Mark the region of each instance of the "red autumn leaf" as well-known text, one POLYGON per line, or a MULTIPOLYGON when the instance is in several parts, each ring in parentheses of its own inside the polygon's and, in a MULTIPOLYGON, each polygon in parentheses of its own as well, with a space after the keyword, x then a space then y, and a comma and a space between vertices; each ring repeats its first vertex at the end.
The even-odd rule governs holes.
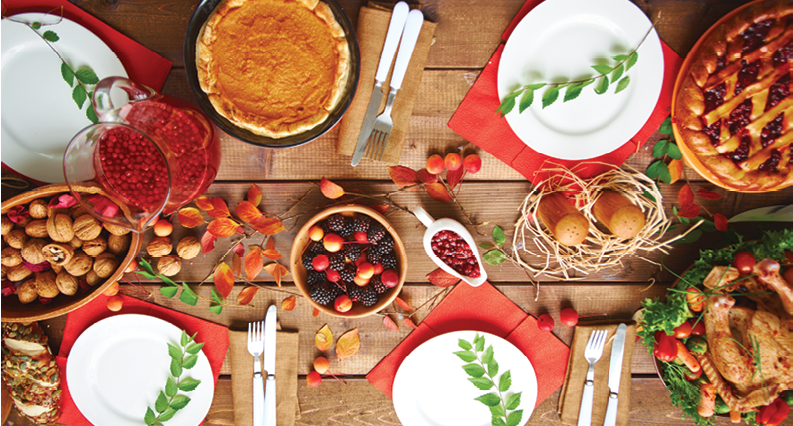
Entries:
POLYGON ((389 316, 384 316, 383 319, 383 323, 385 327, 392 331, 399 332, 398 326, 395 323, 389 316))
POLYGON ((254 205, 254 206, 258 206, 261 202, 262 198, 262 194, 260 189, 256 185, 252 184, 248 192, 247 197, 247 201, 254 205))
POLYGON ((396 297, 395 301, 397 304, 397 305, 406 310, 409 311, 413 310, 414 308, 412 307, 399 297, 396 297))
POLYGON ((674 184, 676 182, 681 178, 683 169, 683 162, 680 160, 673 160, 668 164, 668 168, 670 175, 670 184, 674 184))
POLYGON ((269 238, 265 245, 264 256, 272 260, 276 260, 284 256, 275 249, 275 243, 273 238, 269 238))
POLYGON ((215 286, 223 297, 224 299, 228 297, 232 290, 234 285, 234 276, 233 272, 227 263, 224 262, 219 265, 214 272, 213 279, 215 286))
POLYGON ((224 218, 230 216, 230 213, 227 205, 225 201, 218 197, 214 197, 209 200, 214 208, 208 211, 209 215, 214 218, 224 218))
POLYGON ((462 179, 465 169, 464 167, 460 167, 456 170, 448 170, 446 177, 447 182, 452 189, 456 187, 460 183, 462 182, 462 179))
POLYGON ((459 278, 452 275, 440 268, 437 268, 426 276, 426 279, 431 283, 439 287, 449 287, 457 284, 460 280, 459 278))
POLYGON ((259 288, 255 286, 249 286, 242 289, 242 290, 238 296, 237 301, 238 305, 246 305, 250 304, 257 292, 258 292, 259 288))
POLYGON ((268 273, 274 277, 276 283, 280 288, 281 284, 281 278, 289 273, 288 269, 284 265, 274 262, 265 266, 264 268, 268 273))
POLYGON ((728 230, 728 219, 723 215, 719 213, 715 213, 713 216, 716 229, 723 232, 728 230))
POLYGON ((345 194, 343 188, 327 179, 323 177, 320 183, 321 192, 329 199, 337 199, 345 194))
POLYGON ((244 245, 243 247, 242 243, 237 243, 232 250, 233 252, 241 257, 243 257, 245 252, 244 245))
POLYGON ((214 207, 207 197, 203 196, 196 199, 196 203, 199 208, 206 211, 212 210, 214 207))
POLYGON ((252 203, 248 201, 241 201, 235 208, 236 213, 242 221, 246 222, 251 223, 259 219, 262 215, 261 211, 252 203))
POLYGON ((312 316, 314 317, 318 317, 318 316, 320 312, 318 308, 314 308, 313 313, 312 311, 312 316))
POLYGON ((724 196, 720 194, 703 188, 702 188, 697 191, 697 195, 702 198, 710 200, 716 200, 720 199, 724 196))
POLYGON ((442 183, 435 183, 433 184, 425 185, 424 187, 428 195, 432 198, 439 201, 446 202, 451 201, 451 197, 446 188, 442 183))
POLYGON ((253 228, 259 232, 265 235, 272 235, 276 234, 285 230, 285 229, 282 223, 279 219, 263 216, 250 223, 253 228))
POLYGON ((209 232, 205 232, 201 239, 202 253, 206 254, 212 251, 215 247, 215 242, 217 241, 217 237, 216 237, 209 232))
POLYGON ((406 317, 403 322, 404 325, 408 327, 413 329, 417 329, 417 327, 410 317, 406 317))
POLYGON ((425 169, 422 169, 417 172, 417 176, 419 180, 421 183, 430 184, 438 182, 438 176, 430 173, 425 169))
POLYGON ((187 228, 193 228, 200 225, 204 225, 205 221, 198 209, 191 207, 187 207, 179 210, 178 213, 178 217, 179 223, 183 226, 187 228))
POLYGON ((684 207, 678 211, 677 216, 684 218, 692 219, 696 217, 700 214, 700 206, 693 204, 684 207))
POLYGON ((390 206, 385 204, 380 204, 382 205, 376 205, 368 206, 371 208, 384 215, 385 215, 388 210, 390 206))
POLYGON ((211 221, 207 226, 207 231, 219 238, 228 237, 235 234, 239 225, 238 223, 233 220, 229 218, 218 218, 211 221))
POLYGON ((682 209, 693 204, 694 200, 694 195, 691 189, 690 185, 686 184, 681 189, 678 194, 678 202, 682 209))
POLYGON ((258 246, 251 246, 248 253, 245 257, 244 262, 244 266, 246 274, 247 279, 251 281, 262 271, 263 267, 263 259, 262 255, 261 250, 258 246))
POLYGON ((393 182, 401 188, 409 186, 415 185, 419 182, 417 172, 407 167, 401 166, 389 166, 388 169, 390 175, 393 182))
POLYGON ((232 259, 232 269, 234 272, 235 276, 241 276, 242 262, 241 258, 242 259, 241 255, 234 253, 232 259))
POLYGON ((283 300, 281 306, 283 310, 287 311, 291 311, 295 309, 296 305, 296 300, 295 296, 291 296, 283 300))

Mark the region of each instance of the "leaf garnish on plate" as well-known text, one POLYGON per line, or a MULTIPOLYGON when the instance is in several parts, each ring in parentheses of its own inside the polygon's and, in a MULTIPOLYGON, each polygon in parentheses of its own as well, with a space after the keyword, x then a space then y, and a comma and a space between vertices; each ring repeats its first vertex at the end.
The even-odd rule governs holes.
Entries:
POLYGON ((189 392, 195 390, 202 381, 189 377, 184 377, 184 370, 192 369, 196 365, 199 353, 204 344, 195 342, 196 335, 188 336, 186 332, 182 330, 179 345, 167 344, 168 353, 171 359, 170 366, 170 374, 167 378, 165 386, 159 393, 154 405, 154 409, 148 406, 144 418, 145 425, 158 426, 169 420, 181 409, 188 405, 191 399, 178 391, 189 392))

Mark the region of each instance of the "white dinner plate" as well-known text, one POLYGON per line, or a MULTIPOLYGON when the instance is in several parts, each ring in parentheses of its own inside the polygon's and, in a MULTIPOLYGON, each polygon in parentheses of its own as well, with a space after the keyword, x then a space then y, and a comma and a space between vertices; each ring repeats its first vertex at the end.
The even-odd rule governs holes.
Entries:
MULTIPOLYGON (((72 137, 83 128, 91 124, 86 115, 86 104, 80 110, 72 97, 72 90, 61 75, 61 61, 42 39, 24 24, 2 19, 2 109, 0 135, 2 146, 2 162, 22 174, 40 181, 52 183, 64 181, 62 161, 65 149, 72 137)), ((118 58, 102 40, 79 24, 64 18, 61 22, 50 26, 42 26, 39 32, 51 30, 61 38, 52 45, 75 70, 81 67, 90 67, 100 79, 111 76, 127 76, 125 69, 118 58)), ((28 13, 11 16, 16 20, 47 23, 54 23, 61 17, 51 14, 28 13)))
MULTIPOLYGON (((398 369, 393 385, 393 400, 396 413, 402 424, 413 426, 450 426, 455 425, 478 426, 491 426, 493 417, 489 408, 474 398, 493 391, 481 391, 468 380, 468 375, 462 368, 466 363, 453 353, 462 350, 458 345, 458 338, 472 342, 477 331, 460 331, 440 335, 425 342, 407 356, 398 369)), ((485 339, 485 347, 492 345, 495 359, 499 365, 499 375, 510 369, 512 384, 505 396, 522 391, 520 409, 524 410, 520 424, 524 424, 532 414, 537 396, 537 379, 531 363, 521 351, 509 342, 495 335, 479 332, 485 339)))
MULTIPOLYGON (((170 359, 167 342, 179 347, 181 330, 166 321, 146 315, 127 314, 114 316, 100 321, 91 326, 78 337, 67 359, 66 374, 69 391, 78 409, 93 425, 138 426, 145 424, 143 420, 147 407, 152 408, 169 375, 170 359)), ((206 417, 213 399, 214 389, 214 378, 207 358, 202 350, 198 354, 198 361, 192 369, 184 370, 183 377, 190 377, 202 381, 194 391, 180 392, 191 399, 187 406, 177 412, 166 424, 170 426, 196 426, 206 417)))
MULTIPOLYGON (((610 57, 631 52, 641 41, 651 26, 651 22, 641 10, 628 0, 546 0, 537 6, 520 22, 511 35, 503 51, 498 70, 498 92, 500 101, 518 88, 528 84, 542 82, 563 82, 588 78, 598 74, 591 66, 597 64, 616 65, 610 57)), ((508 124, 519 138, 535 151, 557 158, 571 160, 589 159, 613 151, 635 136, 649 118, 658 100, 663 80, 664 66, 662 49, 657 33, 653 30, 638 50, 638 61, 627 73, 631 82, 623 92, 615 94, 616 84, 611 84, 607 93, 598 96, 593 90, 597 82, 584 88, 577 99, 563 103, 564 89, 555 103, 543 109, 541 99, 547 88, 538 89, 532 106, 520 115, 518 105, 506 116, 508 124)))

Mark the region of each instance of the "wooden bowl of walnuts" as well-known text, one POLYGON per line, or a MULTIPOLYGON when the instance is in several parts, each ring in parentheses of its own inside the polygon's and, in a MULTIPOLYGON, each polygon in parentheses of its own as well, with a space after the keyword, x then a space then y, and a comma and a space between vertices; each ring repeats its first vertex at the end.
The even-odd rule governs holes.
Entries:
POLYGON ((404 244, 388 220, 378 212, 366 206, 351 204, 327 208, 307 221, 296 235, 291 252, 291 272, 296 286, 310 304, 321 311, 333 316, 344 317, 364 317, 379 311, 391 304, 400 292, 405 280, 407 271, 407 257, 404 244))
MULTIPOLYGON (((56 184, 35 189, 4 201, 0 209, 2 225, 2 250, 0 258, 2 265, 2 321, 25 322, 41 320, 60 316, 78 308, 92 300, 120 278, 140 249, 141 235, 116 226, 104 224, 77 203, 65 208, 71 195, 67 184, 56 184)), ((102 194, 101 188, 72 186, 80 194, 102 194)))

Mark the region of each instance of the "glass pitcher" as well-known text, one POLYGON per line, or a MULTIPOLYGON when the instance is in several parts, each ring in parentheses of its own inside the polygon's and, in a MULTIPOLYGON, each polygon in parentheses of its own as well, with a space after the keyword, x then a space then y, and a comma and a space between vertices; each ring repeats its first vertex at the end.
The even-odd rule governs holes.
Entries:
POLYGON ((96 85, 92 101, 100 122, 82 129, 67 146, 63 163, 65 179, 72 193, 89 212, 101 220, 141 233, 160 213, 169 214, 200 196, 215 179, 220 161, 219 135, 208 117, 198 108, 183 100, 163 95, 150 88, 121 77, 110 77, 102 80, 96 85), (88 195, 75 191, 77 185, 99 187, 102 191, 98 194, 88 195), (127 96, 127 102, 118 108, 113 105, 119 93, 127 96))

